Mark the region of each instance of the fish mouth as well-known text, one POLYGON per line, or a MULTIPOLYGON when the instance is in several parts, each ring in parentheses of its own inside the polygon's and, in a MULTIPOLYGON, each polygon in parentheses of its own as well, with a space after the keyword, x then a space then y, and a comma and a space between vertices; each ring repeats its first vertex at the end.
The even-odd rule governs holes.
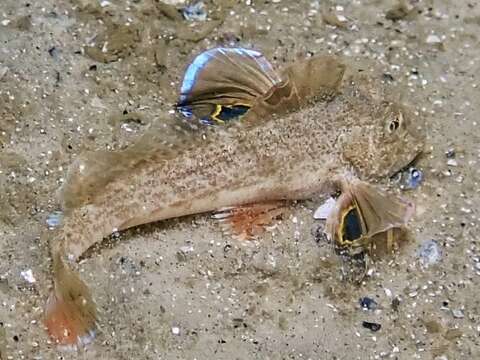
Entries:
POLYGON ((390 180, 394 180, 399 174, 415 166, 423 154, 423 149, 419 149, 419 151, 413 156, 412 160, 405 165, 399 168, 395 171, 389 176, 390 180))

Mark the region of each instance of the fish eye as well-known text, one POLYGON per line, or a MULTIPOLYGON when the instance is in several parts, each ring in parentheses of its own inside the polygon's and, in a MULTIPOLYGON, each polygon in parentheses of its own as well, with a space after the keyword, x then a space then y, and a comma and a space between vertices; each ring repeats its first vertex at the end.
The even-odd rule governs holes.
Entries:
POLYGON ((389 130, 391 133, 398 129, 399 125, 399 123, 397 119, 395 119, 391 121, 389 125, 389 130))
POLYGON ((403 114, 400 112, 399 114, 389 121, 387 129, 390 134, 395 132, 395 131, 399 129, 403 121, 403 114))

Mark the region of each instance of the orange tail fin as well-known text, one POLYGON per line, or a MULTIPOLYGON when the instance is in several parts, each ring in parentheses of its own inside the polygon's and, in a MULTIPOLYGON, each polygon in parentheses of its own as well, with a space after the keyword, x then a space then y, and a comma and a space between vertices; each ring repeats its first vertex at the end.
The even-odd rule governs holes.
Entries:
POLYGON ((266 228, 285 213, 287 209, 284 202, 278 201, 265 203, 253 204, 221 209, 212 216, 228 226, 227 232, 231 233, 236 238, 243 240, 250 240, 266 231, 266 228))
POLYGON ((75 272, 67 267, 61 258, 60 253, 54 256, 54 275, 55 277, 54 288, 47 301, 44 313, 44 323, 50 336, 62 347, 69 349, 76 349, 89 343, 94 339, 96 326, 96 308, 88 288, 75 272))

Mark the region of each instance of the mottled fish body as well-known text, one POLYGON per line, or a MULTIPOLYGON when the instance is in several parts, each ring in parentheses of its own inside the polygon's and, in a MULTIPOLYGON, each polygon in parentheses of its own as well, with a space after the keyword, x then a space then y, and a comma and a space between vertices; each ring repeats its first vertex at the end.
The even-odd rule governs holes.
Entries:
MULTIPOLYGON (((54 261, 55 290, 50 297, 46 323, 52 336, 62 344, 75 344, 94 328, 95 312, 88 290, 79 284, 73 290, 68 284, 75 275, 63 262, 64 255, 76 260, 90 247, 112 232, 159 220, 213 211, 223 208, 278 200, 305 199, 330 189, 335 179, 350 172, 363 179, 379 178, 393 174, 411 161, 423 148, 422 123, 407 109, 380 96, 367 78, 355 75, 343 78, 345 67, 337 58, 319 57, 295 63, 278 74, 260 53, 252 50, 222 48, 210 50, 200 55, 187 70, 181 91, 178 109, 184 114, 207 124, 229 123, 221 127, 208 127, 190 135, 179 131, 176 141, 162 143, 160 136, 147 135, 129 149, 119 152, 98 152, 81 156, 71 168, 63 193, 66 216, 62 227, 51 242, 54 261), (66 322, 58 313, 59 304, 75 315, 66 322), (66 301, 67 296, 83 301, 83 305, 66 301)), ((391 216, 381 218, 381 225, 363 227, 365 234, 372 235, 378 229, 401 223, 406 215, 405 205, 393 201, 397 206, 391 216)), ((368 201, 375 193, 358 186, 368 201)))

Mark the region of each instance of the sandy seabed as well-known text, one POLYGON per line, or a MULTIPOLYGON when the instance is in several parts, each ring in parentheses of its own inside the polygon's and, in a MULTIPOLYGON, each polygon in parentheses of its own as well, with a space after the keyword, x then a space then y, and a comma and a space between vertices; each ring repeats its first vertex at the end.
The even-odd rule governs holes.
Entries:
POLYGON ((480 4, 474 1, 416 1, 393 14, 394 1, 332 1, 333 12, 346 17, 321 16, 328 8, 323 1, 206 1, 207 21, 186 22, 178 12, 153 0, 111 1, 81 0, 1 0, 0 9, 0 359, 383 359, 480 359, 480 249, 478 237, 480 134, 478 129, 480 54, 480 4), (256 242, 241 243, 224 234, 208 214, 154 224, 124 232, 90 254, 80 265, 83 278, 91 285, 100 313, 100 326, 96 342, 77 353, 60 353, 47 337, 42 324, 42 311, 49 285, 49 247, 38 239, 49 214, 59 209, 56 193, 72 160, 84 150, 122 148, 153 127, 171 110, 184 68, 198 51, 220 45, 253 47, 264 52, 277 68, 307 54, 336 53, 353 61, 372 60, 392 88, 426 118, 428 133, 426 151, 416 164, 426 178, 419 188, 404 193, 417 203, 417 215, 411 225, 415 240, 393 257, 370 264, 369 276, 360 287, 341 280, 342 263, 327 242, 315 236, 322 225, 311 217, 317 202, 298 203, 276 228, 256 242), (427 267, 419 261, 418 250, 422 242, 435 240, 441 254, 439 261, 427 267), (361 309, 357 300, 367 295, 379 304, 375 311, 361 309), (363 327, 363 320, 382 324, 377 333, 363 327), (29 269, 35 281, 25 276, 29 269))

